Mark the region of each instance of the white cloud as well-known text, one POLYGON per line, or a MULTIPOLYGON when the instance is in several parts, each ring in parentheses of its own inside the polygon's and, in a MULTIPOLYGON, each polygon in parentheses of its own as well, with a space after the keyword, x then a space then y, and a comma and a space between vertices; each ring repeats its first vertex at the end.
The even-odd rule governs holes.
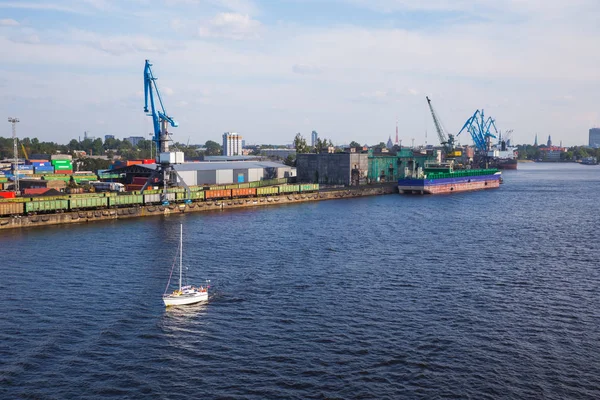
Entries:
POLYGON ((26 33, 18 35, 12 36, 8 39, 16 43, 33 44, 39 44, 41 41, 38 35, 33 33, 32 34, 26 33))
POLYGON ((13 19, 0 19, 0 26, 19 26, 19 22, 13 19))
POLYGON ((198 30, 199 37, 204 37, 223 38, 239 40, 256 38, 259 36, 262 26, 260 22, 251 18, 250 16, 246 15, 231 13, 218 13, 212 20, 205 22, 198 30))
POLYGON ((78 9, 66 6, 56 3, 45 3, 23 2, 0 2, 0 8, 28 9, 29 10, 49 10, 70 13, 83 13, 83 11, 78 9))
POLYGON ((295 73, 305 75, 310 75, 319 74, 323 71, 318 67, 313 65, 301 64, 294 64, 292 67, 292 71, 295 73))

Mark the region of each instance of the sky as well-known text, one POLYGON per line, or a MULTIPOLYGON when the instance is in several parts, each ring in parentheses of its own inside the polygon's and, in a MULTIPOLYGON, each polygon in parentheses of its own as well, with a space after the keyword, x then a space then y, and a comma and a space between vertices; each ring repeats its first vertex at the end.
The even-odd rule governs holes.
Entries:
MULTIPOLYGON (((425 96, 429 97, 447 132, 456 134, 477 108, 494 118, 499 131, 512 131, 512 143, 533 143, 536 134, 543 143, 550 134, 554 143, 567 146, 587 144, 589 127, 600 126, 600 4, 599 0, 273 0, 0 0, 0 111, 6 118, 0 136, 9 137, 12 131, 6 117, 18 117, 17 136, 64 143, 87 132, 91 136, 147 136, 152 130, 151 118, 144 113, 143 72, 145 59, 151 60, 167 113, 180 123, 171 131, 175 140, 184 143, 220 142, 224 131, 238 132, 250 144, 290 144, 298 131, 309 141, 312 129, 336 144, 376 144, 395 136, 397 123, 401 144, 439 144, 425 96)), ((473 143, 465 131, 456 138, 462 144, 473 143)))

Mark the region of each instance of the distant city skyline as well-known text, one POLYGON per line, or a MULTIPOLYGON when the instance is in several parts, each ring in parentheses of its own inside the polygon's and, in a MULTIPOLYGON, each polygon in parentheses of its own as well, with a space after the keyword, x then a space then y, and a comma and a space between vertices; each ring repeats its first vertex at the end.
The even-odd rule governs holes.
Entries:
MULTIPOLYGON (((251 143, 291 143, 298 130, 309 140, 312 129, 334 142, 376 143, 395 138, 395 120, 399 120, 399 141, 437 144, 425 97, 429 95, 448 132, 456 134, 475 109, 485 109, 502 131, 513 130, 513 143, 530 143, 535 133, 551 137, 567 146, 588 144, 588 129, 600 126, 600 53, 593 51, 600 36, 598 0, 497 1, 459 1, 411 2, 395 0, 340 0, 267 2, 249 0, 79 1, 71 0, 0 2, 0 42, 4 55, 0 77, 0 111, 20 117, 18 136, 65 143, 86 131, 97 137, 148 136, 153 122, 143 113, 143 61, 150 58, 167 110, 181 125, 172 130, 174 141, 205 143, 235 125, 251 143)), ((0 136, 10 137, 10 126, 6 122, 0 136)))

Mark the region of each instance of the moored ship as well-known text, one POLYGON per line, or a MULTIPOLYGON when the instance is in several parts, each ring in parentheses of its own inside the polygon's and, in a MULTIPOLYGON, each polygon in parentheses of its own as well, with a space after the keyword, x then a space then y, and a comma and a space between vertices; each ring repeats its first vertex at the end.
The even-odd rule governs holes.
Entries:
POLYGON ((400 194, 440 194, 498 188, 502 180, 501 172, 496 169, 475 169, 453 170, 453 163, 433 163, 431 164, 426 164, 423 172, 417 175, 410 175, 404 178, 398 180, 398 188, 400 194))

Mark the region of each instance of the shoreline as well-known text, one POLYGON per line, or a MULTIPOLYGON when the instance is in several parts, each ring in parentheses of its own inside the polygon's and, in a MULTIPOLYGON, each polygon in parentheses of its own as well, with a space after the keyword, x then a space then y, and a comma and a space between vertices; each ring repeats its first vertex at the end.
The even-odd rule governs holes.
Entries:
POLYGON ((177 203, 166 206, 156 205, 98 209, 58 213, 5 217, 0 218, 0 230, 16 229, 34 227, 41 227, 94 222, 176 214, 181 213, 218 211, 222 210, 269 206, 281 204, 290 204, 319 201, 392 194, 398 193, 397 183, 363 187, 351 187, 340 189, 321 190, 317 192, 302 194, 287 194, 272 196, 193 202, 189 204, 177 203))

